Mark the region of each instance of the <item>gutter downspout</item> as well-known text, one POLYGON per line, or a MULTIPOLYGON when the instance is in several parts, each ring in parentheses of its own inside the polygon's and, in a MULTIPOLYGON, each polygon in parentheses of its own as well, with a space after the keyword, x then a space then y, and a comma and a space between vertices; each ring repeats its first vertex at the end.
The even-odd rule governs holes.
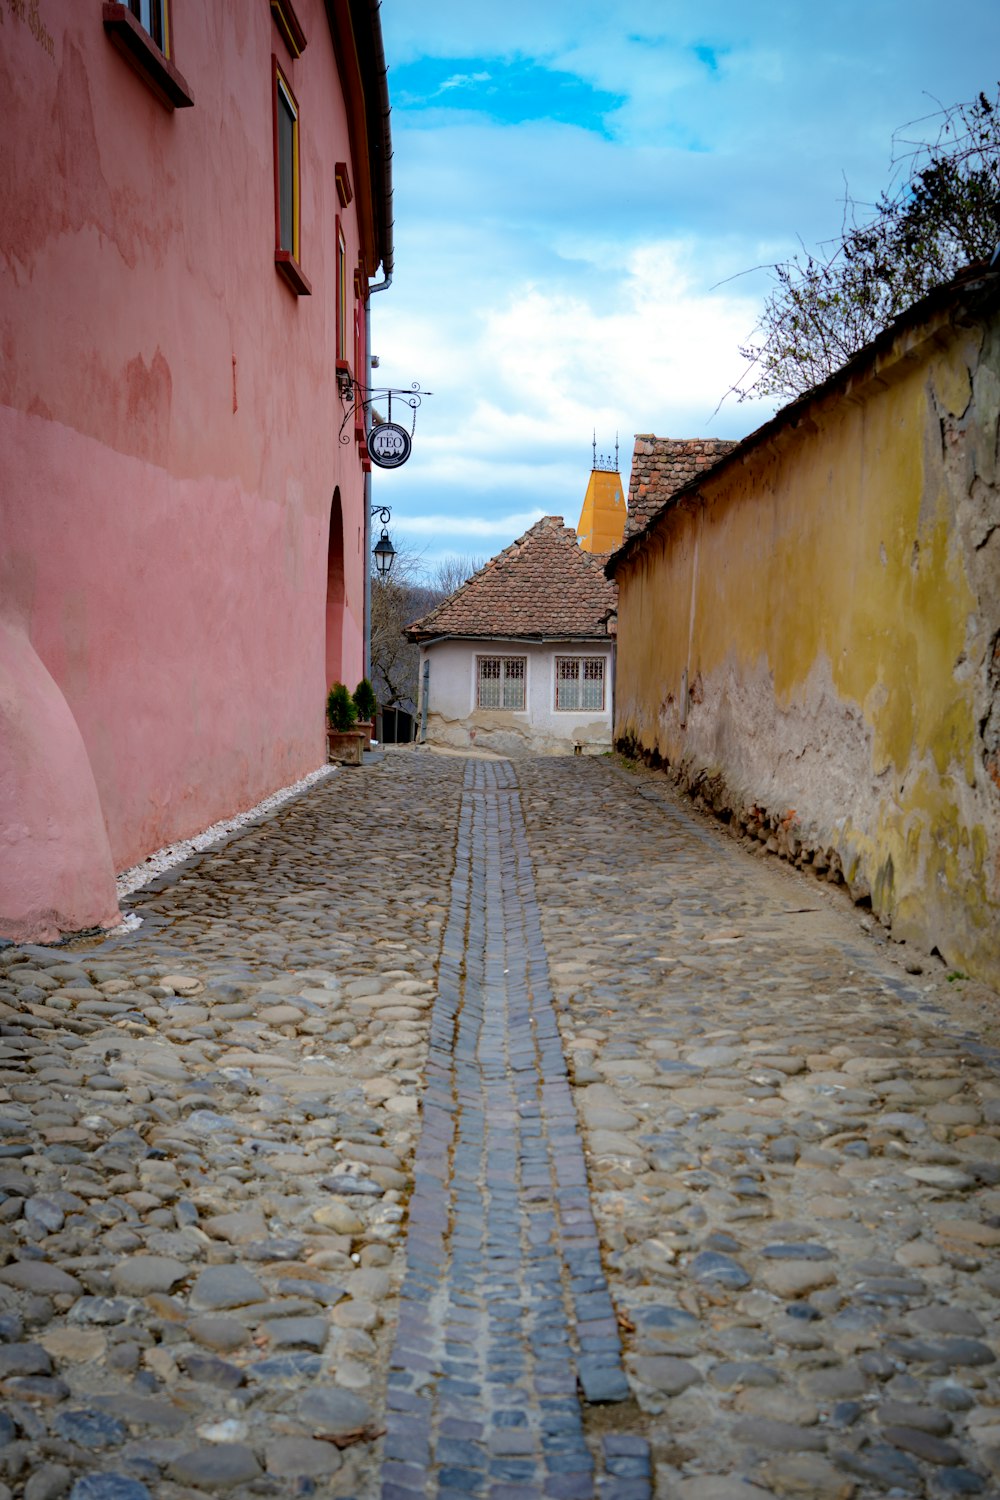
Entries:
POLYGON ((420 713, 419 744, 426 744, 427 732, 430 662, 423 647, 421 647, 420 666, 420 713))
MULTIPOLYGON (((371 536, 372 476, 370 466, 364 476, 364 677, 371 679, 371 536)), ((365 347, 366 361, 365 378, 366 396, 371 387, 372 366, 371 357, 371 321, 370 298, 373 293, 387 290, 392 283, 392 275, 389 271, 383 280, 369 285, 365 305, 365 347)), ((372 413, 370 404, 365 410, 365 435, 366 443, 372 427, 372 413)))
POLYGON ((617 711, 617 610, 615 614, 616 629, 614 634, 611 638, 611 732, 612 750, 616 747, 615 735, 617 711))
MULTIPOLYGON (((365 398, 371 390, 371 329, 370 298, 372 294, 387 290, 392 282, 394 260, 392 207, 393 203, 392 164, 392 148, 390 126, 390 105, 386 64, 380 19, 381 0, 368 0, 381 126, 380 147, 384 245, 382 257, 384 276, 382 281, 370 284, 365 302, 365 398)), ((364 676, 371 678, 371 520, 372 490, 370 467, 364 477, 364 676)), ((366 442, 371 429, 371 405, 365 410, 365 432, 366 442)))

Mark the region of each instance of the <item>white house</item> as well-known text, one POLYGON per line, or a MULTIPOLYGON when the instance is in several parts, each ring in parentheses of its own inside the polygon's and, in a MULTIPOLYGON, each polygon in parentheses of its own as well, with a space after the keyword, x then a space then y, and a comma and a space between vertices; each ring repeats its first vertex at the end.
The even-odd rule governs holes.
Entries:
POLYGON ((504 753, 597 753, 611 748, 612 739, 616 588, 603 574, 604 556, 582 551, 575 532, 558 517, 544 517, 405 633, 420 645, 420 738, 426 742, 462 748, 477 747, 504 753))

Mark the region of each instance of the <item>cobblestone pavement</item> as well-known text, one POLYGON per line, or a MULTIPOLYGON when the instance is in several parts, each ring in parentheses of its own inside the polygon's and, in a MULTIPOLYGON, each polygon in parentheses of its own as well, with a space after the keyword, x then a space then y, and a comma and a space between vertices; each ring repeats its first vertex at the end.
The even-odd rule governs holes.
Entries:
POLYGON ((586 1143, 591 1191, 612 1295, 626 1333, 626 1365, 653 1447, 657 1496, 678 1500, 752 1500, 760 1495, 846 1497, 1000 1495, 1000 1382, 997 1375, 1000 1210, 1000 1056, 994 1048, 1000 1012, 985 992, 981 1010, 959 1000, 935 959, 924 977, 907 975, 894 951, 861 931, 858 912, 813 879, 748 854, 648 773, 618 777, 606 764, 534 762, 518 768, 553 985, 586 1143))
POLYGON ((998 1018, 934 962, 912 976, 835 892, 746 852, 674 797, 661 779, 590 759, 496 762, 400 751, 376 768, 339 774, 240 838, 132 898, 143 928, 95 946, 0 950, 0 1500, 186 1500, 206 1494, 460 1499, 749 1500, 762 1496, 876 1497, 1000 1494, 1000 1408, 995 1360, 1000 1230, 1000 1073, 991 1046, 998 1018))
POLYGON ((452 866, 463 763, 401 756, 376 769, 338 773, 251 831, 131 898, 144 924, 133 937, 64 949, 8 949, 0 954, 0 1368, 0 1498, 99 1500, 171 1500, 208 1494, 373 1496, 378 1493, 384 1380, 429 1016, 452 866))

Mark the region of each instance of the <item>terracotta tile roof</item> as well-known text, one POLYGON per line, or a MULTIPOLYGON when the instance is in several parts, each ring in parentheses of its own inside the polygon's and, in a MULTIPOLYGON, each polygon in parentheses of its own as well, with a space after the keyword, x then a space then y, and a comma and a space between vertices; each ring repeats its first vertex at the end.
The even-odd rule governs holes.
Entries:
POLYGON ((564 525, 562 517, 544 517, 420 620, 413 623, 405 633, 413 641, 444 635, 480 638, 607 638, 607 615, 617 608, 617 587, 603 575, 605 558, 581 550, 574 529, 564 525))
POLYGON ((635 440, 628 498, 628 511, 623 543, 643 529, 674 492, 712 466, 737 446, 736 441, 717 439, 681 439, 659 438, 651 434, 637 434, 635 440))

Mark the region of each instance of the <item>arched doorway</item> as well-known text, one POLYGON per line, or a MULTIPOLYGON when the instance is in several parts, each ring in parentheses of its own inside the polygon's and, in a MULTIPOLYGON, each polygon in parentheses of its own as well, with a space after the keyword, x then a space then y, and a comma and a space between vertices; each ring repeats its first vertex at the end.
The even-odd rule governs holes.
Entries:
POLYGON ((342 649, 345 594, 344 581, 344 546, 342 510, 339 486, 334 493, 331 505, 329 526, 325 632, 326 650, 326 677, 327 687, 342 679, 342 649))

